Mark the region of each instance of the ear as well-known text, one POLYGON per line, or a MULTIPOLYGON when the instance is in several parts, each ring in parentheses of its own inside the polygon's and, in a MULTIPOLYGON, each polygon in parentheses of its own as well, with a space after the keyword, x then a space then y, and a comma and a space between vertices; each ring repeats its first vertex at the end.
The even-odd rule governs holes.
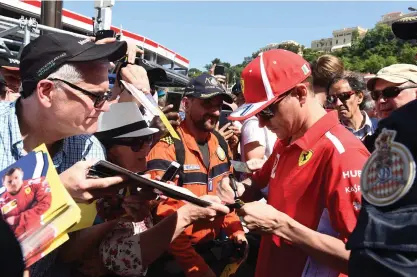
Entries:
POLYGON ((188 112, 191 106, 191 99, 187 97, 183 97, 182 103, 183 101, 183 107, 185 112, 188 112))
POLYGON ((45 79, 40 81, 39 82, 36 87, 36 91, 34 93, 36 96, 40 104, 45 107, 48 108, 52 105, 52 99, 54 94, 53 92, 55 88, 55 86, 53 82, 45 79))
POLYGON ((358 100, 357 101, 359 106, 363 101, 364 99, 364 93, 363 92, 359 92, 361 93, 357 94, 357 98, 358 100))
POLYGON ((306 102, 307 97, 310 92, 305 84, 301 83, 302 84, 297 85, 295 89, 296 94, 299 101, 301 105, 304 105, 306 102))

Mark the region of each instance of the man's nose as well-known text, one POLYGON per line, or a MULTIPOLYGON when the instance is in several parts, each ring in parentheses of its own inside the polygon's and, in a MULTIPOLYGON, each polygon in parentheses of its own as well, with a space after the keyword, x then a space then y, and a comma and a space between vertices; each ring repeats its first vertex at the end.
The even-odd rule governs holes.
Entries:
POLYGON ((336 101, 336 106, 343 106, 344 104, 337 96, 336 101))

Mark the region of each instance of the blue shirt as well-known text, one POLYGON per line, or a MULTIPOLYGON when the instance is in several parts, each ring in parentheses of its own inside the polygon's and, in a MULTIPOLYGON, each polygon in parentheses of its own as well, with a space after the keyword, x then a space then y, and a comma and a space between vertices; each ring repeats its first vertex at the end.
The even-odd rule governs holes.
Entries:
MULTIPOLYGON (((344 125, 347 129, 353 133, 356 137, 362 141, 366 138, 365 137, 372 135, 375 131, 377 129, 378 119, 374 118, 370 118, 367 114, 367 113, 362 111, 362 115, 365 117, 365 121, 362 127, 355 131, 355 130, 349 127, 344 125)), ((342 124, 343 126, 343 121, 342 124)))
MULTIPOLYGON (((9 166, 25 155, 23 147, 23 141, 20 130, 16 113, 16 101, 14 102, 0 102, 0 171, 9 166)), ((63 141, 61 149, 52 157, 53 162, 58 174, 69 168, 77 162, 86 159, 105 160, 105 149, 97 139, 91 135, 79 135, 66 138, 63 141)), ((52 267, 55 263, 57 251, 54 251, 30 267, 30 277, 49 276, 59 276, 61 277, 68 276, 65 268, 52 267)))

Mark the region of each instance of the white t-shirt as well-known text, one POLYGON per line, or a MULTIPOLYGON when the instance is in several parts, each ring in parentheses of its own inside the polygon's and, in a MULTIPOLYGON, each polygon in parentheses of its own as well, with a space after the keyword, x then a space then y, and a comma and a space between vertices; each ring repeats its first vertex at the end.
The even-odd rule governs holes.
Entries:
MULTIPOLYGON (((244 146, 249 143, 253 142, 258 141, 260 145, 264 146, 265 150, 264 159, 267 160, 272 153, 275 143, 277 139, 277 136, 265 127, 261 128, 259 126, 259 120, 254 116, 249 118, 244 121, 241 130, 241 144, 240 142, 241 158, 242 162, 246 162, 244 146)), ((268 193, 268 186, 261 190, 265 198, 268 193)))
POLYGON ((277 137, 277 136, 268 129, 266 127, 262 128, 259 127, 259 120, 255 116, 250 118, 249 118, 244 121, 241 130, 241 141, 240 145, 241 155, 242 162, 246 162, 244 151, 244 146, 249 143, 257 141, 263 146, 265 147, 265 152, 264 159, 268 159, 268 158, 272 153, 277 137))

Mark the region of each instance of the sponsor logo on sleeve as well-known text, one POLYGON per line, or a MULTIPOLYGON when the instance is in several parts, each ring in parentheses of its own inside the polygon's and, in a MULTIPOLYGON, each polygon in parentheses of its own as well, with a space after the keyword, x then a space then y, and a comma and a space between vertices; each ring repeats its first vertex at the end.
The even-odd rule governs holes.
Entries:
POLYGON ((413 158, 408 148, 402 144, 394 141, 396 135, 396 131, 384 129, 375 142, 376 149, 372 154, 365 164, 361 180, 361 189, 364 199, 374 206, 385 206, 393 204, 403 197, 410 189, 415 179, 416 166, 413 158))

